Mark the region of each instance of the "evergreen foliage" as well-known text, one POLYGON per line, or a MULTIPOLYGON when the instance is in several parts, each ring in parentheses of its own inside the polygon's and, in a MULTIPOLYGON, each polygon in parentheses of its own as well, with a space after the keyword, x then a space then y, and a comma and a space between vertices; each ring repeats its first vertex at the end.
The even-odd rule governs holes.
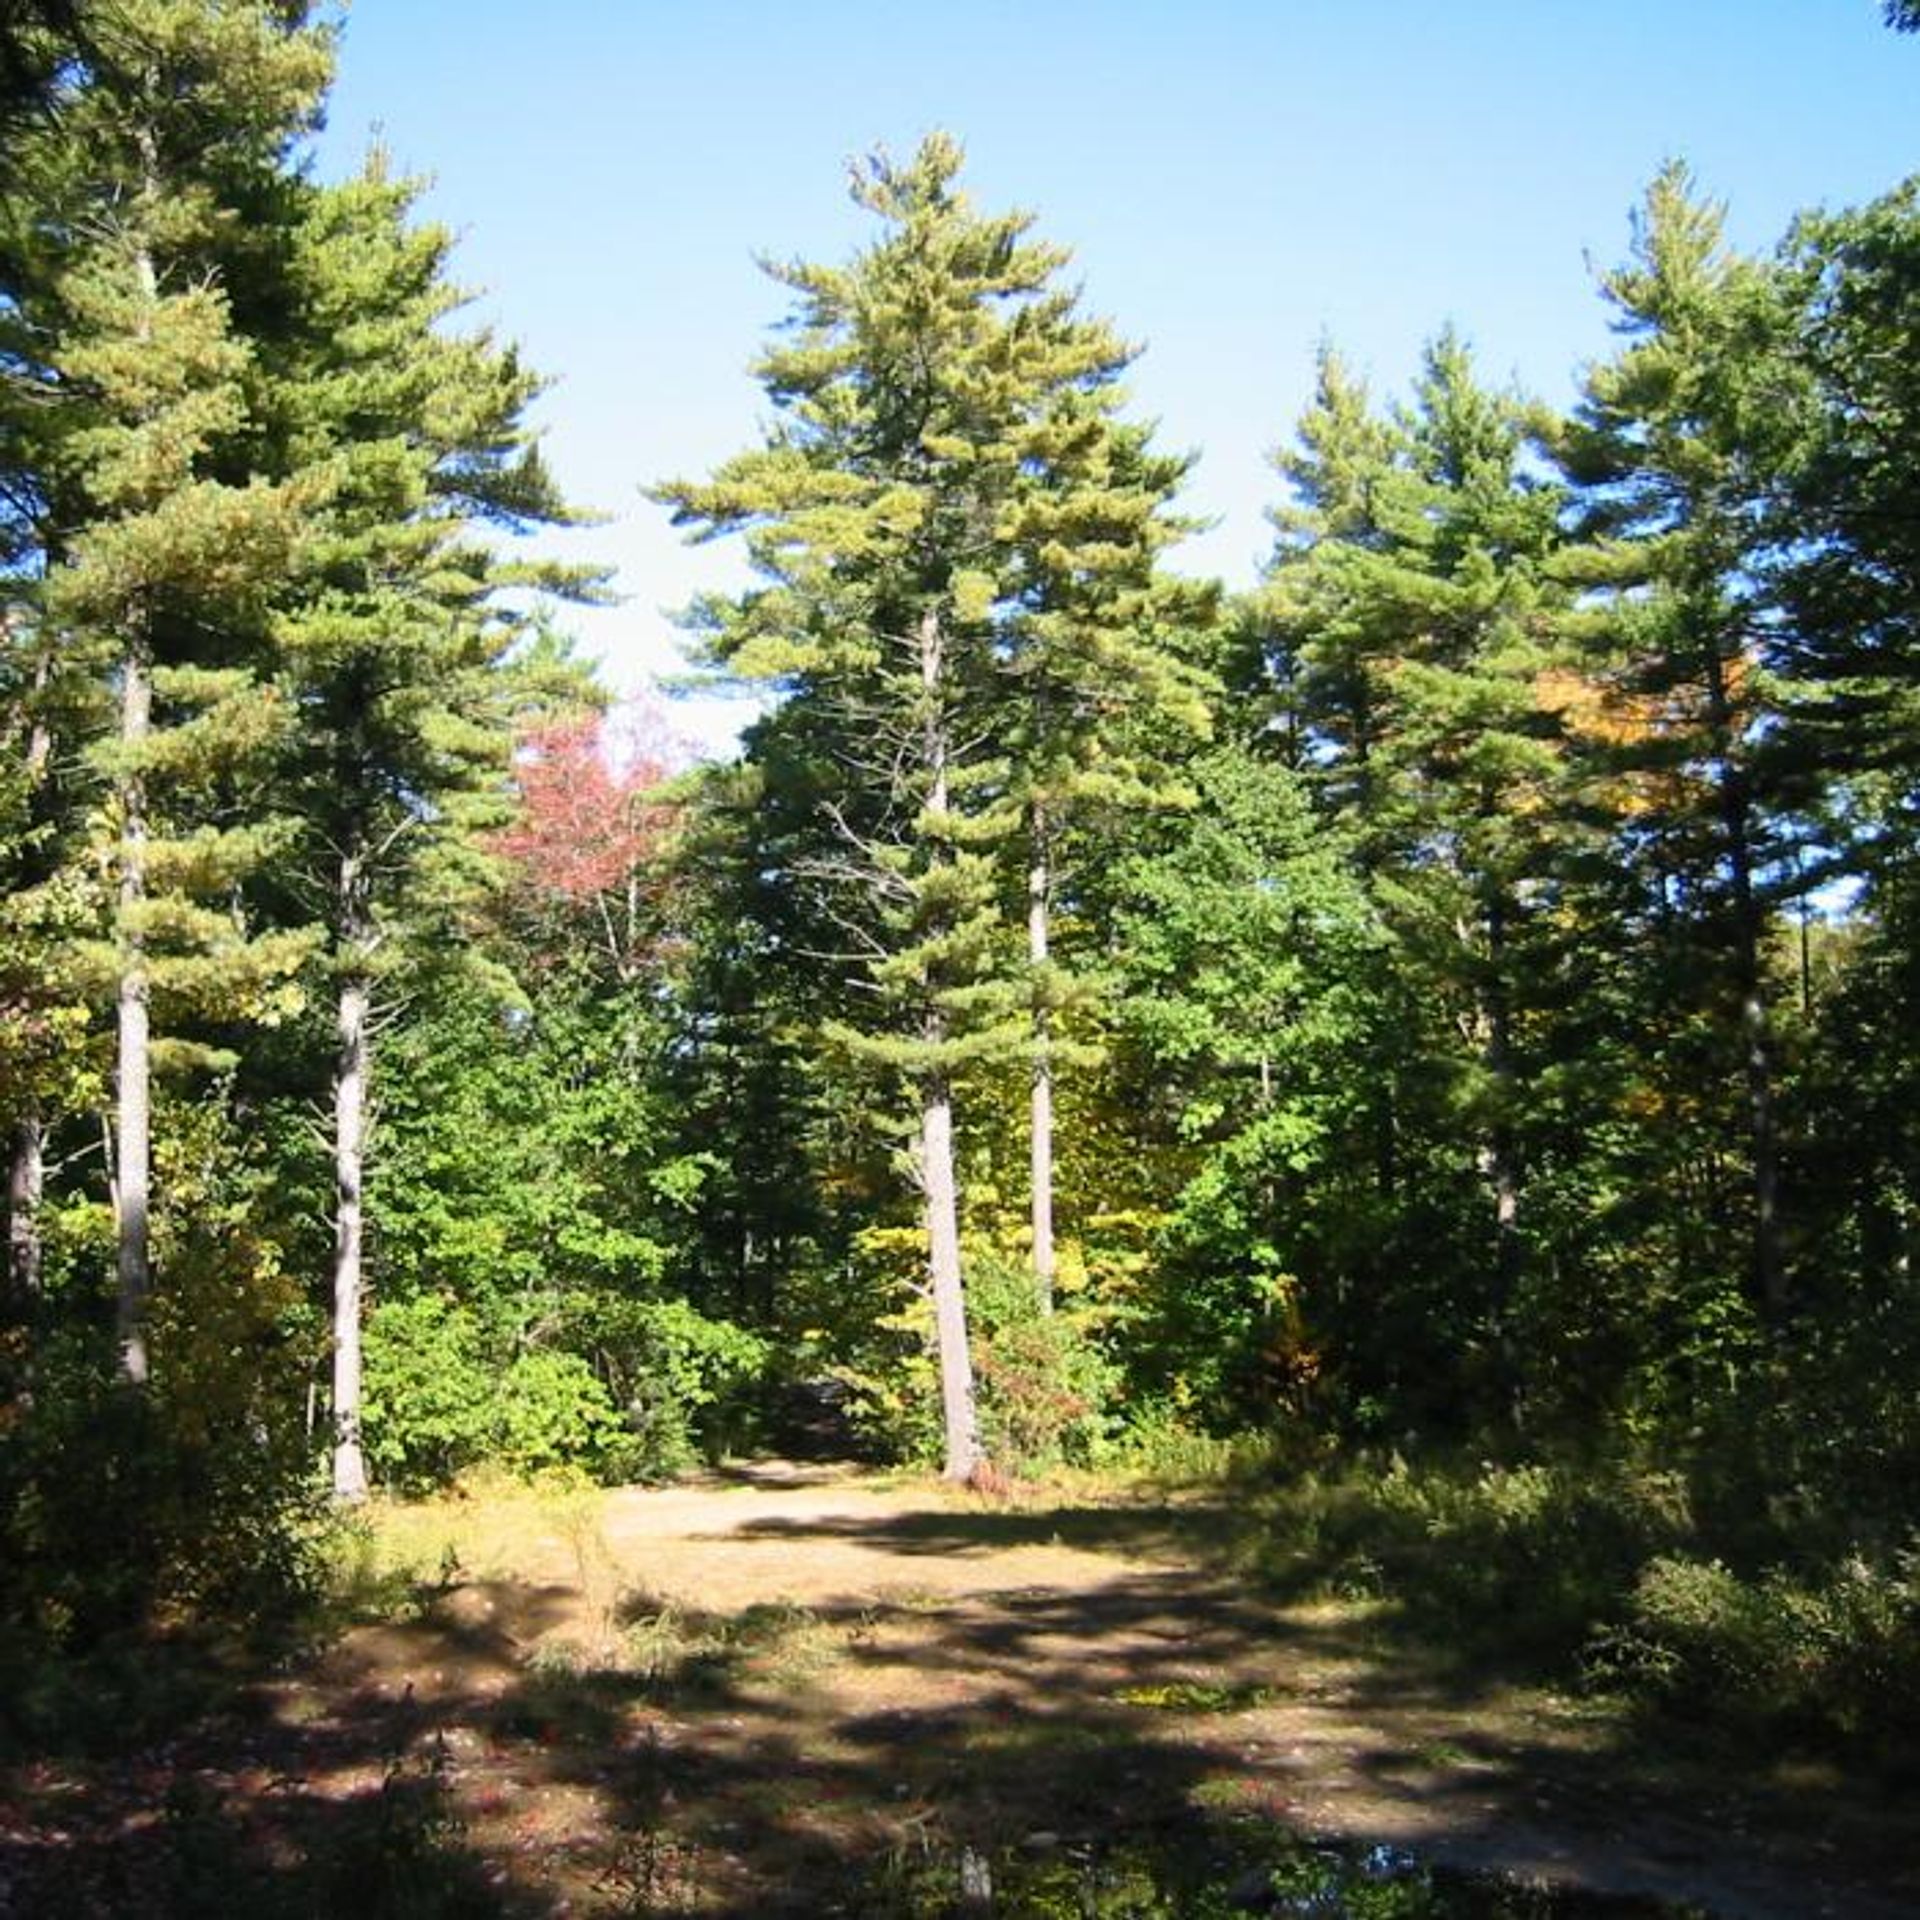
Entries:
POLYGON ((1601 289, 1617 338, 1560 415, 1488 383, 1448 329, 1399 401, 1375 399, 1331 346, 1280 455, 1272 564, 1242 600, 1170 572, 1188 463, 1126 414, 1131 344, 1087 311, 1028 215, 977 210, 950 137, 853 169, 870 239, 843 264, 774 264, 793 311, 755 368, 771 417, 756 445, 656 495, 696 537, 743 541, 754 583, 693 615, 709 664, 772 695, 736 763, 684 771, 664 743, 621 734, 541 610, 601 591, 594 572, 512 558, 514 537, 574 519, 527 423, 539 386, 511 347, 464 323, 449 243, 379 156, 330 187, 302 165, 329 72, 329 31, 288 0, 77 0, 13 11, 0 32, 0 1114, 10 1153, 0 1339, 0 1655, 282 1600, 308 1575, 320 1454, 339 1498, 438 1483, 478 1465, 654 1477, 761 1435, 863 1443, 985 1479, 1256 1430, 1298 1463, 1374 1445, 1397 1462, 1362 1488, 1333 1468, 1278 1495, 1274 1520, 1386 1588, 1501 1617, 1532 1591, 1543 1657, 1598 1650, 1612 1672, 1678 1699, 1723 1683, 1754 1723, 1886 1732, 1873 1690, 1910 1653, 1920 1454, 1920 862, 1920 187, 1800 219, 1773 254, 1742 255, 1682 167, 1657 176, 1601 289))
MULTIPOLYGON (((766 445, 739 456, 707 483, 671 482, 658 495, 704 535, 743 531, 763 584, 734 603, 700 609, 710 654, 736 674, 777 682, 788 697, 752 756, 768 765, 804 758, 813 846, 791 868, 813 919, 859 976, 866 1002, 821 1029, 856 1066, 876 1071, 883 1104, 906 1094, 917 1136, 909 1157, 924 1199, 950 1477, 966 1479, 980 1461, 960 1259, 954 1099, 961 1078, 1029 1045, 1039 1074, 1050 1070, 1049 1010, 1058 994, 1044 933, 1053 880, 1050 832, 1078 797, 1125 798, 1148 782, 1102 714, 1150 703, 1197 726, 1203 718, 1192 676, 1154 637, 1168 596, 1155 585, 1153 557, 1178 529, 1165 507, 1182 470, 1113 418, 1127 348, 1056 285, 1066 254, 1031 239, 1028 215, 978 216, 958 187, 959 148, 935 135, 905 164, 880 156, 855 172, 854 198, 882 222, 882 237, 844 269, 797 263, 773 269, 798 298, 792 338, 769 349, 757 370, 780 415, 766 445), (1025 1023, 997 900, 998 872, 1024 826, 1034 916, 1025 1023)), ((1051 1194, 1050 1164, 1041 1150, 1034 1184, 1051 1194)))

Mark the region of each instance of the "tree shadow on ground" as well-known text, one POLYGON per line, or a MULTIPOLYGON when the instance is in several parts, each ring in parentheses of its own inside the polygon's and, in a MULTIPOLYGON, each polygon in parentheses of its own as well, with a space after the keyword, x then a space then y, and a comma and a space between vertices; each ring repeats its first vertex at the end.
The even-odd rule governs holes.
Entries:
POLYGON ((730 1461, 710 1466, 681 1484, 725 1486, 760 1491, 791 1491, 844 1483, 851 1477, 867 1470, 856 1458, 823 1457, 819 1458, 730 1461))
MULTIPOLYGON (((1281 1613, 1220 1574, 1126 1564, 1096 1587, 704 1610, 633 1594, 598 1618, 567 1588, 472 1582, 431 1595, 414 1616, 360 1630, 296 1673, 239 1673, 221 1709, 136 1752, 14 1765, 0 1779, 0 1914, 502 1916, 567 1910, 575 1914, 883 1915, 950 1910, 913 1891, 913 1864, 1017 1850, 1094 1859, 1119 1848, 1171 1860, 1214 1848, 1225 1872, 1249 1834, 1354 1827, 1466 1866, 1509 1866, 1780 1917, 1828 1910, 1878 1920, 1915 1909, 1912 1854, 1820 1858, 1772 1833, 1738 1834, 1733 1799, 1678 1809, 1619 1793, 1619 1752, 1516 1720, 1462 1731, 1461 1700, 1382 1648, 1364 1615, 1281 1613)), ((924 1541, 1053 1538, 1058 1515, 940 1513, 824 1523, 920 1552, 924 1541)), ((1154 1537, 1159 1522, 1092 1508, 1080 1525, 1110 1543, 1154 1537)))
POLYGON ((426 1706, 404 1656, 432 1657, 437 1672, 508 1689, 520 1684, 519 1644, 563 1619, 571 1597, 565 1590, 495 1582, 419 1597, 420 1617, 374 1627, 316 1658, 296 1662, 190 1636, 162 1636, 36 1676, 58 1699, 29 1747, 16 1732, 0 1772, 0 1920, 43 1915, 230 1916, 282 1920, 350 1913, 367 1920, 438 1919, 537 1911, 502 1881, 496 1864, 467 1842, 442 1715, 426 1706), (123 1721, 118 1739, 108 1724, 117 1704, 123 1721))
POLYGON ((1220 1565, 1232 1554, 1235 1532, 1224 1503, 1194 1500, 1148 1504, 1043 1505, 1032 1507, 941 1506, 904 1512, 814 1517, 767 1516, 704 1538, 755 1542, 815 1539, 839 1540, 910 1557, 981 1558, 1020 1547, 1054 1546, 1133 1559, 1176 1558, 1186 1565, 1201 1560, 1220 1565))

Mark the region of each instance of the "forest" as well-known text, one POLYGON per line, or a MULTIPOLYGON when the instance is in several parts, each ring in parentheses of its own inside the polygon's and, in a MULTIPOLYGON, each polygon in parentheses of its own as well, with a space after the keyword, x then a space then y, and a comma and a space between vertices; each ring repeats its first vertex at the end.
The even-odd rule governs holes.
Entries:
POLYGON ((844 260, 772 262, 788 316, 755 361, 765 432, 709 474, 633 476, 695 541, 744 541, 754 579, 685 616, 703 667, 763 695, 734 761, 694 762, 662 710, 618 705, 565 638, 567 606, 605 596, 598 573, 530 556, 524 535, 579 520, 527 424, 542 374, 467 317, 451 241, 380 152, 336 185, 303 161, 331 76, 332 30, 301 0, 38 0, 0 24, 0 1127, 9 1159, 0 1345, 0 1667, 38 1672, 178 1619, 268 1619, 311 1598, 345 1513, 493 1469, 618 1485, 820 1444, 994 1495, 1065 1472, 1245 1473, 1262 1490, 1267 1559, 1488 1620, 1571 1671, 1885 1758, 1920 1719, 1920 181, 1800 219, 1763 254, 1730 245, 1721 208, 1678 162, 1651 180, 1598 284, 1614 339, 1564 411, 1488 378, 1460 333, 1437 330, 1408 392, 1378 394, 1327 344, 1308 412, 1272 425, 1271 559, 1250 592, 1178 571, 1188 467, 1129 406, 1130 343, 1031 214, 977 206, 948 135, 853 170, 868 238, 844 260))

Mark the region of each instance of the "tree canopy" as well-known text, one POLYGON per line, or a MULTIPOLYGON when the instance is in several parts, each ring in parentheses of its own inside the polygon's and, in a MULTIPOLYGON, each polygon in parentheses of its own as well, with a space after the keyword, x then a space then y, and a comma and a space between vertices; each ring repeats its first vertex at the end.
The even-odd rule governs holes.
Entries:
POLYGON ((1802 1558, 1892 1566, 1920 1517, 1919 1234, 1920 186, 1800 217, 1774 250, 1746 254, 1684 166, 1653 179, 1599 288, 1614 344, 1559 403, 1508 388, 1456 327, 1432 334, 1406 393, 1377 394, 1329 342, 1302 418, 1275 422, 1271 556, 1237 589, 1179 572, 1191 462, 1131 410, 1136 346, 1094 310, 1032 214, 978 207, 951 135, 852 168, 863 239, 841 262, 773 261, 789 310, 753 364, 766 423, 711 474, 650 483, 695 541, 740 543, 752 578, 687 615, 705 666, 764 694, 736 761, 695 766, 660 713, 624 710, 556 634, 601 575, 526 557, 519 536, 578 521, 529 424, 540 378, 467 313, 450 241, 381 154, 330 185, 303 158, 329 82, 330 31, 283 0, 85 0, 8 17, 0 70, 0 1125, 10 1146, 0 1402, 0 1630, 80 1642, 215 1592, 232 1553, 270 1562, 323 1474, 338 1500, 441 1483, 486 1460, 623 1478, 812 1432, 975 1483, 1254 1433, 1283 1461, 1431 1453, 1659 1478, 1733 1579, 1802 1558), (106 1525, 127 1579, 75 1580, 106 1525))

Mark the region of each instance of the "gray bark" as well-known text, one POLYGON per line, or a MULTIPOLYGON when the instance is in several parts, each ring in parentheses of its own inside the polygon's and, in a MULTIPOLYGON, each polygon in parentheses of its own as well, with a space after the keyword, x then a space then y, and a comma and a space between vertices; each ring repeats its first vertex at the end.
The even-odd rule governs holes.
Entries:
POLYGON ((1515 1105, 1515 1074, 1507 971, 1509 963, 1506 900, 1497 887, 1491 887, 1487 899, 1488 976, 1484 991, 1486 1034, 1485 1064, 1495 1091, 1495 1109, 1485 1148, 1485 1161, 1494 1195, 1494 1265, 1497 1315, 1504 1345, 1519 1274, 1519 1219, 1520 1185, 1511 1118, 1515 1105))
MULTIPOLYGON (((150 1290, 151 1074, 149 987, 144 942, 137 923, 146 895, 147 795, 139 758, 152 730, 152 670, 149 635, 137 620, 122 661, 120 746, 127 759, 117 791, 122 813, 121 871, 119 880, 120 950, 117 1014, 115 1185, 117 1297, 116 1325, 121 1375, 130 1385, 144 1386, 150 1374, 145 1321, 150 1290)), ((158 276, 150 250, 141 247, 136 267, 149 312, 158 299, 158 276)), ((147 185, 151 191, 156 161, 150 136, 142 141, 147 185)))
MULTIPOLYGON (((941 1381, 946 1478, 968 1481, 982 1463, 960 1252, 951 1095, 944 1068, 931 1063, 920 1078, 920 1174, 925 1202, 929 1271, 941 1381)), ((945 644, 937 610, 930 606, 922 618, 918 637, 925 718, 922 745, 929 813, 944 814, 949 804, 947 737, 941 699, 945 644)), ((929 978, 923 1038, 934 1062, 947 1042, 946 1024, 935 999, 937 982, 929 978)))
MULTIPOLYGON (((333 1491, 339 1501, 355 1504, 366 1499, 368 1484, 361 1438, 364 1196, 363 1191, 369 1063, 368 1021, 371 991, 364 975, 355 973, 342 982, 337 1011, 338 1052, 335 1087, 335 1224, 333 1350, 333 1491)), ((345 865, 340 883, 349 951, 362 951, 365 939, 357 864, 350 860, 345 865)))
POLYGON ((1050 852, 1045 811, 1036 801, 1032 818, 1033 853, 1029 879, 1029 959, 1037 985, 1033 1016, 1030 1103, 1030 1181, 1032 1257, 1040 1311, 1045 1315, 1053 1310, 1055 1266, 1053 1117, 1053 1082, 1049 1007, 1045 1003, 1041 981, 1049 959, 1050 852))
POLYGON ((1752 1254, 1755 1289, 1764 1312, 1775 1322, 1785 1317, 1789 1294, 1779 1214, 1779 1150, 1775 1103, 1774 1038, 1764 976, 1764 911, 1755 885, 1751 794, 1738 740, 1725 663, 1716 648, 1706 655, 1709 715, 1721 768, 1718 796, 1725 839, 1733 906, 1734 955, 1747 1100, 1753 1210, 1752 1254))
POLYGON ((36 1113, 17 1122, 11 1148, 8 1189, 8 1289, 12 1312, 28 1315, 42 1288, 42 1246, 39 1219, 44 1173, 44 1123, 36 1113))
POLYGON ((921 1165, 929 1249, 929 1273, 935 1312, 945 1444, 944 1476, 952 1481, 968 1481, 982 1463, 961 1266, 950 1094, 942 1077, 930 1076, 923 1088, 921 1115, 921 1165))
MULTIPOLYGON (((17 1121, 11 1145, 8 1188, 8 1284, 13 1310, 26 1317, 41 1292, 43 1248, 39 1215, 44 1183, 45 1126, 42 1114, 32 1109, 17 1121)), ((43 649, 34 671, 35 712, 29 729, 24 765, 28 792, 34 794, 45 776, 51 753, 52 735, 38 705, 51 677, 51 654, 43 649)))
MULTIPOLYGON (((150 1375, 145 1321, 150 1284, 149 1240, 151 1127, 149 982, 138 916, 146 896, 145 849, 147 834, 144 782, 137 769, 122 774, 119 796, 123 816, 119 905, 121 920, 117 1047, 115 1169, 117 1332, 121 1375, 130 1385, 143 1386, 150 1375)), ((133 756, 146 744, 151 724, 151 667, 143 643, 130 646, 123 664, 120 745, 133 756)))

